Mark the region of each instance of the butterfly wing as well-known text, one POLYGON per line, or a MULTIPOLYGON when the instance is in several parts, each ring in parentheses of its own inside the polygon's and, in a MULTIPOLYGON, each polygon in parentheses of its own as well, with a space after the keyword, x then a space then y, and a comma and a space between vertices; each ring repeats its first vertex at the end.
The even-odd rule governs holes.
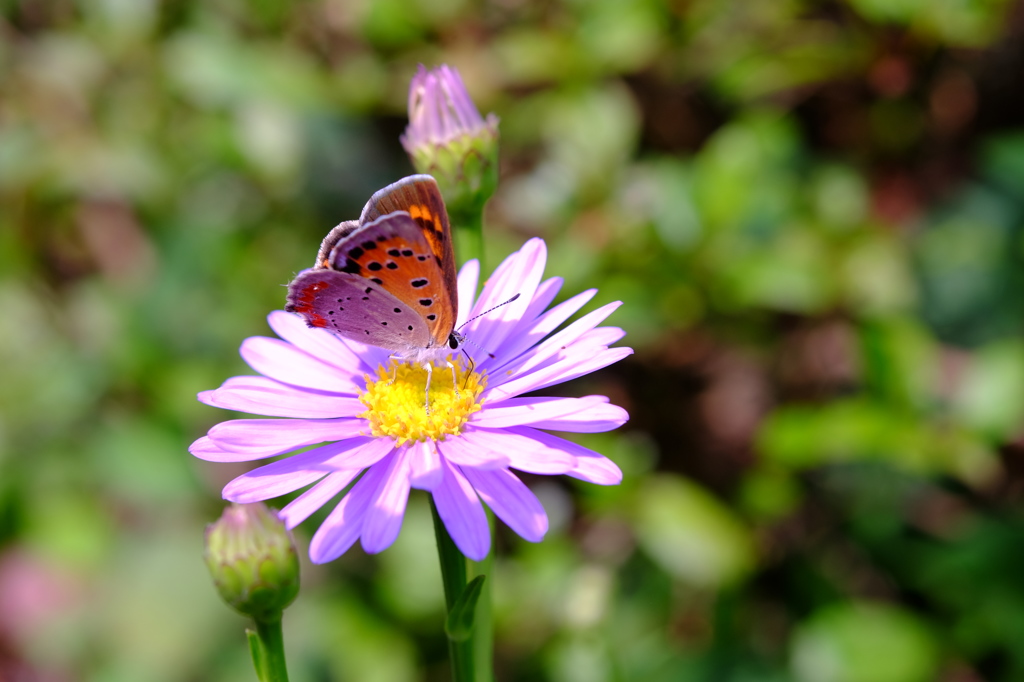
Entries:
POLYGON ((457 273, 449 220, 443 198, 436 182, 432 176, 420 174, 406 177, 376 192, 364 208, 360 220, 361 224, 366 225, 382 216, 398 211, 405 211, 419 225, 442 272, 444 287, 449 294, 453 322, 457 314, 457 273))
POLYGON ((286 310, 304 315, 310 327, 325 328, 347 338, 395 351, 426 347, 430 341, 430 332, 423 318, 408 305, 400 301, 379 285, 360 276, 328 269, 309 269, 301 272, 289 285, 286 310))
POLYGON ((328 258, 334 246, 345 237, 357 230, 359 226, 359 222, 355 220, 343 222, 333 228, 323 240, 319 249, 316 261, 312 269, 320 269, 329 267, 328 258))
POLYGON ((457 315, 457 289, 450 289, 442 261, 436 257, 426 230, 405 211, 398 211, 376 218, 336 244, 327 260, 331 269, 360 278, 383 289, 404 305, 420 315, 429 332, 429 339, 421 347, 441 346, 446 342, 453 329, 457 315))

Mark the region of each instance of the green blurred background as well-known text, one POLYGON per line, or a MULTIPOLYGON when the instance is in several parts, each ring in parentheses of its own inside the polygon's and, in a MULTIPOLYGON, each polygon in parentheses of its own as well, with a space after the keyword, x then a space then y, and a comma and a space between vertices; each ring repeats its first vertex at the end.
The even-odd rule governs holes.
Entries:
MULTIPOLYGON (((604 393, 631 411, 632 421, 618 432, 581 439, 621 464, 626 481, 615 489, 546 478, 527 479, 548 509, 552 529, 543 544, 529 545, 501 528, 494 584, 498 681, 961 682, 1024 680, 1024 28, 1024 5, 1003 0, 257 0, 2 0, 0 23, 0 681, 252 681, 241 619, 217 600, 201 559, 203 525, 220 515, 220 487, 247 467, 197 462, 185 447, 227 414, 196 403, 195 394, 247 369, 236 354, 242 338, 269 333, 264 315, 283 305, 285 283, 310 262, 325 231, 356 214, 373 191, 412 171, 397 140, 405 124, 406 87, 418 63, 456 65, 481 109, 501 116, 502 182, 488 214, 487 269, 534 234, 549 241, 549 274, 566 277, 566 295, 599 285, 598 302, 626 301, 610 322, 626 328, 635 357, 561 389, 570 394, 604 393)), ((446 680, 442 595, 426 498, 416 493, 397 545, 372 558, 357 548, 329 566, 304 566, 304 590, 285 619, 294 682, 446 680)), ((302 552, 322 513, 296 532, 302 552)))

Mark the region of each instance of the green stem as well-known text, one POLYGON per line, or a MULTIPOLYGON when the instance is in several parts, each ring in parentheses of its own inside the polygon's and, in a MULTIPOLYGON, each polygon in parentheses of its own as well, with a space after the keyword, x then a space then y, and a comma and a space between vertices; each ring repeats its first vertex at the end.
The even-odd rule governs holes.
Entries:
POLYGON ((481 272, 487 272, 484 268, 483 228, 482 206, 480 211, 468 211, 464 213, 451 215, 450 217, 455 230, 455 241, 457 262, 460 266, 469 260, 476 259, 480 261, 481 267, 481 272))
MULTIPOLYGON (((476 682, 492 682, 494 678, 493 673, 493 645, 494 641, 491 592, 493 583, 493 569, 495 552, 492 550, 481 562, 468 562, 470 566, 470 580, 481 574, 489 576, 483 587, 483 592, 477 601, 474 634, 471 640, 473 646, 476 682)), ((488 510, 487 515, 491 537, 494 538, 493 516, 488 510)))
POLYGON ((279 613, 277 619, 256 620, 256 633, 262 648, 262 661, 255 662, 261 682, 288 682, 283 641, 282 621, 279 613))
MULTIPOLYGON (((431 505, 447 608, 449 614, 467 585, 467 560, 453 543, 432 500, 431 505)), ((478 628, 474 627, 472 635, 466 641, 458 642, 449 639, 449 654, 454 682, 475 682, 473 657, 474 643, 477 638, 478 628)))

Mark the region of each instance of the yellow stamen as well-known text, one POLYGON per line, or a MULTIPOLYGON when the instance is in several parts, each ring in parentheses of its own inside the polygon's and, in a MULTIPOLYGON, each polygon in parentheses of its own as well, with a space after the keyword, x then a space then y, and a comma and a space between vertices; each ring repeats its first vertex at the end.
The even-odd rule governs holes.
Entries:
POLYGON ((461 367, 457 367, 457 388, 453 385, 451 370, 446 366, 434 365, 429 390, 429 413, 424 402, 428 374, 424 368, 392 361, 389 367, 379 366, 376 378, 366 374, 366 391, 359 398, 368 409, 359 415, 369 421, 373 436, 391 436, 400 445, 414 441, 441 440, 450 435, 460 435, 462 427, 471 414, 481 409, 478 399, 486 384, 485 377, 475 372, 467 374, 461 367))

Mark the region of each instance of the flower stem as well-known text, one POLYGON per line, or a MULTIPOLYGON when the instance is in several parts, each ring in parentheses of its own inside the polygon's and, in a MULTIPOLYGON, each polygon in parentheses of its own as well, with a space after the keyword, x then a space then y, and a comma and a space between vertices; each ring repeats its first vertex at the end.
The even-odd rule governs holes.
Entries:
MULTIPOLYGON (((431 505, 447 608, 449 614, 467 586, 467 561, 451 539, 432 500, 431 505)), ((449 637, 449 654, 454 682, 482 682, 490 677, 482 678, 476 675, 474 663, 474 652, 478 646, 476 642, 482 632, 491 632, 489 627, 481 628, 479 622, 475 621, 472 633, 469 638, 463 641, 456 641, 449 637)))
POLYGON ((450 218, 455 231, 455 239, 457 260, 460 266, 469 260, 476 259, 480 262, 482 272, 484 270, 483 217, 483 207, 479 206, 479 210, 470 210, 451 214, 450 218))
MULTIPOLYGON (((491 592, 494 580, 490 578, 483 585, 483 592, 477 602, 474 635, 471 639, 473 646, 476 682, 493 682, 493 643, 494 639, 493 626, 491 592)), ((481 575, 493 576, 493 569, 495 552, 492 550, 481 562, 468 562, 470 566, 471 578, 481 575)), ((493 516, 489 510, 487 514, 491 537, 494 538, 493 516)))
POLYGON ((260 682, 288 682, 283 641, 282 621, 280 613, 277 618, 265 619, 256 619, 256 634, 260 644, 261 660, 254 662, 260 682))

